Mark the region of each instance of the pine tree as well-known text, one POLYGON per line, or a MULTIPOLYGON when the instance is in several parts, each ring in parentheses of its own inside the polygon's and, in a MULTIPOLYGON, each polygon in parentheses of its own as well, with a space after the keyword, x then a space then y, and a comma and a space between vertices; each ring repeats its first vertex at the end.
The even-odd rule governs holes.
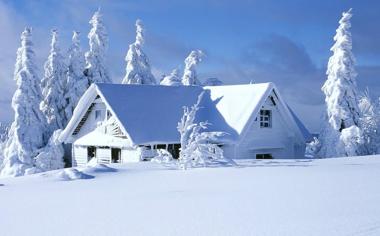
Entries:
POLYGON ((149 60, 143 50, 144 40, 144 28, 141 20, 136 20, 136 38, 135 42, 130 45, 125 60, 127 63, 126 70, 126 74, 122 82, 124 84, 156 84, 156 81, 151 71, 151 66, 150 68, 149 60))
MULTIPOLYGON (((326 96, 325 100, 327 108, 324 125, 320 137, 321 147, 318 156, 323 157, 329 157, 345 155, 346 151, 337 149, 340 145, 336 145, 342 140, 340 137, 343 130, 354 126, 359 127, 360 111, 358 107, 357 87, 355 78, 357 74, 354 67, 355 61, 352 51, 352 42, 350 30, 351 26, 350 20, 352 16, 351 9, 347 12, 344 12, 334 38, 335 43, 331 49, 333 53, 328 62, 327 79, 322 88, 322 90, 326 96)), ((344 140, 353 140, 346 136, 349 134, 358 135, 357 129, 349 129, 356 132, 345 132, 345 136, 344 140)), ((353 153, 351 150, 349 153, 353 153)))
POLYGON ((198 79, 197 76, 196 66, 202 61, 202 56, 203 58, 204 54, 201 50, 193 50, 185 60, 185 66, 184 73, 182 79, 182 84, 185 85, 201 85, 201 84, 198 79))
POLYGON ((105 28, 100 10, 97 10, 89 22, 93 26, 88 35, 90 50, 85 54, 86 60, 86 64, 85 75, 87 76, 90 83, 112 83, 112 80, 110 79, 108 71, 106 67, 106 58, 105 56, 108 49, 108 35, 105 28))
POLYGON ((46 144, 47 137, 43 136, 46 128, 46 121, 45 117, 39 108, 42 97, 40 86, 40 80, 37 74, 37 68, 35 64, 35 54, 33 50, 32 36, 32 32, 30 28, 26 28, 22 33, 21 38, 21 46, 17 51, 17 57, 15 66, 14 77, 17 84, 17 88, 12 100, 12 107, 15 113, 15 118, 12 124, 9 132, 9 136, 4 153, 5 158, 1 169, 1 175, 9 175, 14 176, 23 175, 27 169, 33 166, 33 158, 38 154, 38 150, 46 144))
POLYGON ((66 104, 65 115, 69 121, 72 116, 73 112, 79 100, 88 87, 89 83, 87 78, 84 74, 85 64, 85 58, 80 46, 79 32, 73 31, 72 43, 68 51, 68 61, 67 80, 67 84, 65 94, 66 104))
MULTIPOLYGON (((8 135, 9 129, 8 125, 4 124, 5 123, 0 122, 0 143, 2 143, 6 141, 8 139, 8 135)), ((3 149, 0 149, 0 153, 2 150, 3 149)))
POLYGON ((50 136, 55 130, 64 128, 67 122, 67 118, 65 112, 66 102, 63 96, 65 90, 66 84, 66 80, 67 66, 65 63, 65 59, 61 53, 59 46, 58 36, 58 32, 55 30, 52 31, 52 36, 50 53, 44 67, 45 73, 41 83, 42 90, 43 100, 40 105, 40 108, 45 115, 48 123, 48 128, 47 135, 50 136))
POLYGON ((180 86, 182 85, 178 69, 174 69, 170 74, 164 77, 160 83, 160 85, 171 86, 180 86))

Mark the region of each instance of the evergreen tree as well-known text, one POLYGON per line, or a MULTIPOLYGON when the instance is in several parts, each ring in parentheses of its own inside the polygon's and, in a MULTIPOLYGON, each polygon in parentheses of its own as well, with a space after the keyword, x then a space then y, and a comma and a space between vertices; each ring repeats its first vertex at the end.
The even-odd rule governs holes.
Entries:
POLYGON ((144 40, 144 28, 141 20, 136 20, 136 38, 135 42, 130 45, 125 60, 127 63, 126 70, 126 74, 122 82, 124 84, 156 84, 156 81, 151 71, 151 66, 150 68, 149 60, 143 50, 144 40))
POLYGON ((88 35, 90 50, 85 54, 86 60, 86 64, 85 75, 87 76, 90 83, 113 83, 109 76, 108 71, 106 67, 106 58, 105 56, 108 49, 108 35, 105 28, 100 10, 97 10, 89 22, 93 26, 88 35))
POLYGON ((66 85, 66 81, 67 65, 65 64, 65 60, 59 48, 58 33, 55 29, 52 32, 52 36, 50 53, 44 67, 45 73, 41 84, 42 90, 43 100, 40 105, 40 108, 45 115, 48 123, 48 128, 47 135, 50 136, 55 130, 64 128, 67 122, 67 118, 65 112, 66 102, 63 96, 65 89, 66 85))
MULTIPOLYGON (((322 88, 322 90, 326 96, 325 100, 327 109, 324 124, 320 138, 321 147, 318 156, 323 157, 330 157, 344 155, 348 153, 344 150, 340 150, 336 147, 343 147, 337 144, 342 141, 341 136, 343 130, 349 128, 353 132, 344 132, 345 135, 344 140, 354 140, 347 137, 349 134, 356 135, 361 134, 354 128, 350 128, 352 126, 359 127, 360 111, 358 107, 357 87, 355 78, 357 74, 354 67, 355 61, 352 51, 352 42, 350 30, 351 26, 350 20, 352 16, 351 9, 347 12, 344 12, 334 38, 335 43, 331 49, 333 53, 328 62, 327 75, 327 79, 322 88)), ((351 145, 353 148, 355 145, 351 145)), ((349 153, 353 153, 351 150, 349 153)))
POLYGON ((184 73, 182 79, 182 84, 185 85, 201 85, 201 84, 198 79, 197 76, 196 66, 202 61, 202 56, 203 58, 204 54, 201 50, 193 50, 185 60, 185 66, 184 73))
POLYGON ((27 28, 22 32, 21 39, 21 45, 17 52, 17 57, 15 66, 14 77, 17 84, 17 88, 12 100, 12 107, 15 113, 15 118, 12 124, 9 132, 9 136, 4 153, 4 161, 1 168, 1 175, 9 175, 14 176, 23 175, 27 169, 33 166, 33 158, 38 154, 38 150, 46 144, 47 137, 43 136, 46 128, 46 121, 45 117, 39 108, 42 98, 40 86, 40 80, 37 74, 37 68, 35 64, 35 54, 33 50, 33 44, 31 39, 32 33, 31 28, 27 28))
POLYGON ((69 121, 72 116, 73 112, 79 100, 88 87, 89 83, 87 78, 84 74, 85 64, 85 58, 80 46, 79 32, 73 31, 72 43, 68 51, 68 61, 67 80, 67 84, 65 94, 66 104, 65 115, 69 121))
POLYGON ((164 77, 160 83, 160 85, 171 86, 180 86, 182 85, 181 80, 178 69, 174 69, 170 74, 164 77))
MULTIPOLYGON (((3 124, 5 123, 0 122, 0 143, 1 143, 5 142, 8 138, 8 135, 9 129, 8 125, 3 124)), ((0 149, 0 153, 2 150, 3 149, 0 149)))
POLYGON ((360 97, 359 102, 359 108, 361 112, 362 116, 360 119, 360 126, 363 132, 364 138, 364 148, 365 154, 370 155, 377 154, 380 147, 380 135, 379 131, 380 119, 380 112, 378 103, 373 103, 368 90, 366 90, 364 94, 360 97))

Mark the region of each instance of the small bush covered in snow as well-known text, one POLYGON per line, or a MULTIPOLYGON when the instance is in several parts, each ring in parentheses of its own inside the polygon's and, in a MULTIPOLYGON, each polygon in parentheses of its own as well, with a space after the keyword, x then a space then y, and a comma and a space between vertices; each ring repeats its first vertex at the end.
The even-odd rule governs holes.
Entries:
POLYGON ((360 152, 361 146, 364 142, 363 138, 363 134, 360 128, 354 125, 350 127, 343 129, 341 133, 339 147, 340 152, 341 150, 340 156, 357 156, 362 154, 361 150, 360 152))
POLYGON ((54 176, 57 180, 64 181, 70 181, 82 179, 90 179, 94 178, 94 176, 86 174, 74 168, 67 168, 69 169, 64 169, 60 171, 54 176))
POLYGON ((314 137, 313 141, 310 141, 312 142, 306 144, 305 157, 312 158, 314 158, 317 154, 320 148, 320 142, 318 138, 314 137))
POLYGON ((172 163, 174 159, 173 158, 172 154, 168 151, 164 149, 158 149, 157 151, 157 155, 151 159, 152 162, 161 163, 172 163))
POLYGON ((199 165, 206 166, 208 162, 211 162, 215 160, 224 159, 223 150, 215 143, 216 139, 225 134, 221 132, 204 132, 207 128, 208 122, 203 122, 195 123, 195 117, 197 112, 200 108, 200 103, 204 94, 204 92, 199 95, 197 103, 190 108, 188 107, 184 107, 184 114, 181 120, 178 124, 177 129, 180 134, 180 144, 181 142, 180 156, 178 162, 180 168, 185 169, 199 165))

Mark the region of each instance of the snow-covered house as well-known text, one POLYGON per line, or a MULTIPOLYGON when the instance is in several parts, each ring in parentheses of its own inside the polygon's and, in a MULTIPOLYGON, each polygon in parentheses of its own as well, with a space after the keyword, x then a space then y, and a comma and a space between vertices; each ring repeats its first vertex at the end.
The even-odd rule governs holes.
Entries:
POLYGON ((259 159, 282 158, 303 158, 305 149, 305 143, 309 136, 308 131, 283 100, 273 83, 215 86, 173 86, 102 84, 92 84, 79 101, 72 118, 60 137, 69 151, 67 155, 71 157, 73 166, 86 164, 91 158, 96 157, 100 163, 121 162, 136 162, 144 159, 153 156, 156 149, 166 149, 178 158, 180 136, 176 127, 182 116, 184 106, 191 106, 197 102, 198 95, 204 92, 196 120, 210 122, 209 131, 220 131, 228 133, 217 141, 222 148, 226 157, 233 158, 255 158, 259 159))

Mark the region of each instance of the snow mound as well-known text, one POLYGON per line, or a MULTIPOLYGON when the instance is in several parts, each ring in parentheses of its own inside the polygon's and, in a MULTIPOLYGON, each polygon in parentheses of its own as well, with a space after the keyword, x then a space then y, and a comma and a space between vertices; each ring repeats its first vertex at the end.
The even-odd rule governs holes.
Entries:
POLYGON ((158 155, 151 159, 151 162, 160 163, 160 164, 163 163, 163 164, 166 163, 166 164, 174 162, 173 157, 170 152, 164 149, 158 149, 157 151, 158 155))
POLYGON ((111 172, 115 172, 118 171, 114 168, 112 168, 104 164, 101 164, 97 163, 95 158, 94 157, 82 171, 86 172, 87 173, 100 173, 111 172))
POLYGON ((86 174, 74 168, 68 168, 70 169, 65 169, 63 170, 58 172, 55 177, 59 180, 64 181, 69 181, 81 179, 90 179, 94 178, 94 176, 86 174))

